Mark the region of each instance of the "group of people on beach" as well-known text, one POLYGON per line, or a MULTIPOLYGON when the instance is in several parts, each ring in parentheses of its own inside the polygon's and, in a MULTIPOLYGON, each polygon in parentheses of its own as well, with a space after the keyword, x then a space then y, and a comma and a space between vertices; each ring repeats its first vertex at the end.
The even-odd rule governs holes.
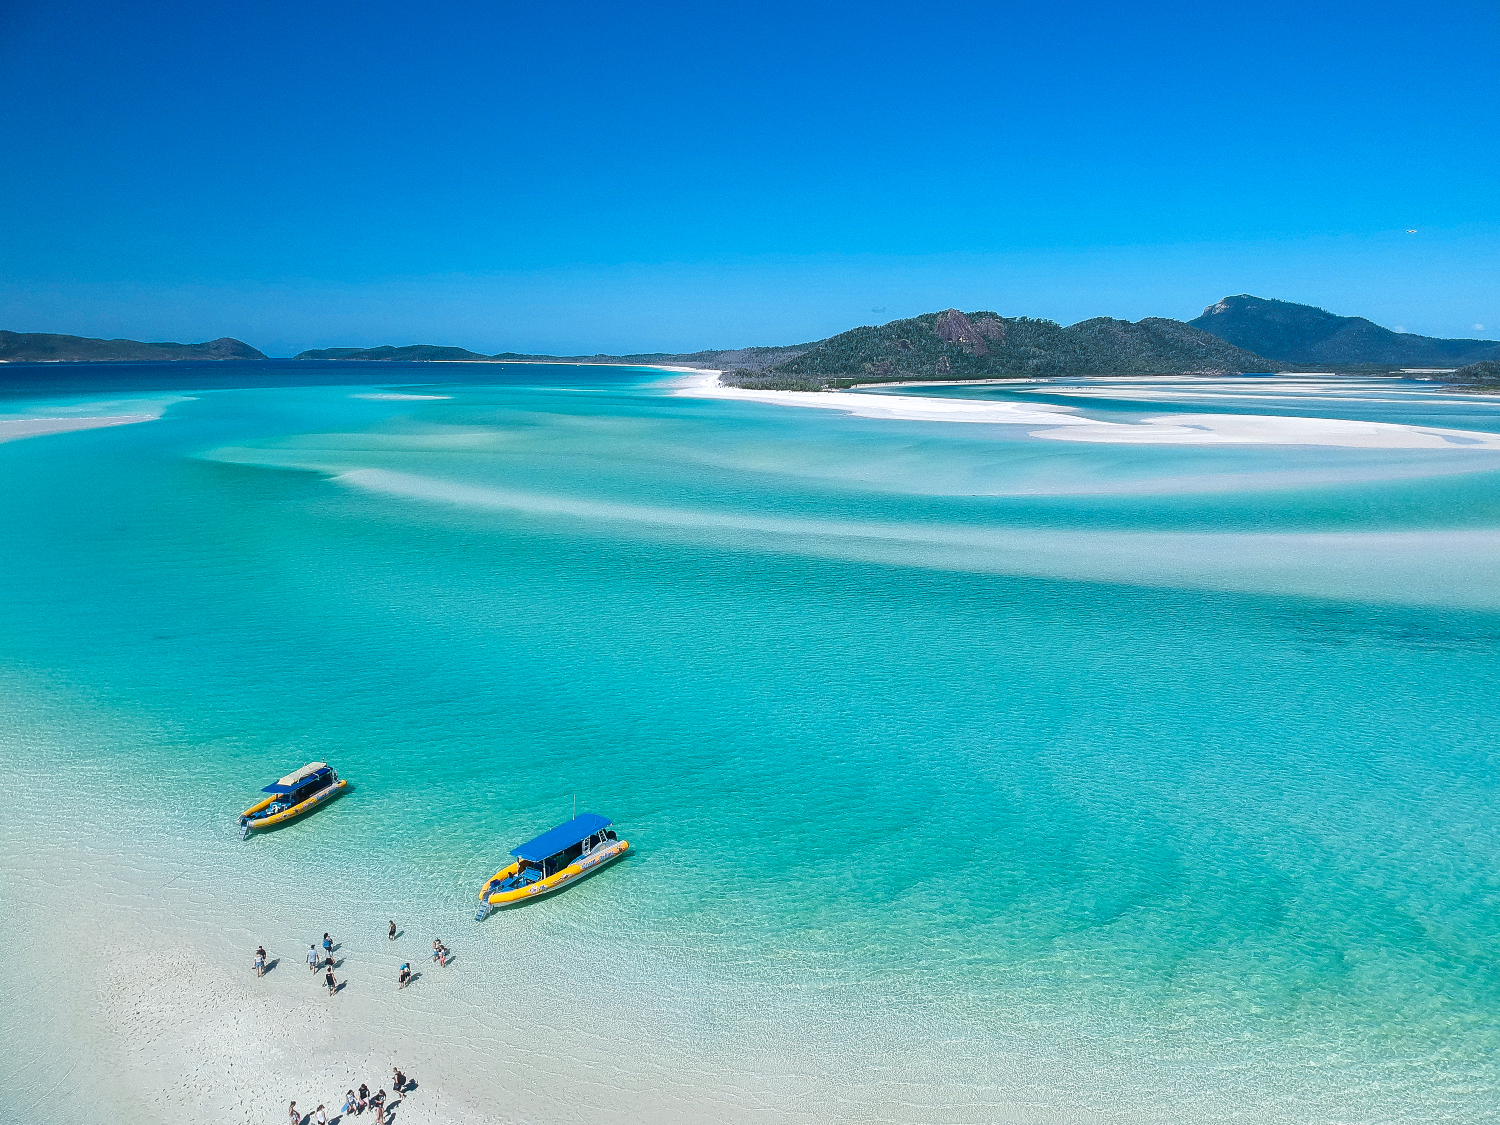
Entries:
POLYGON ((325 983, 330 996, 335 995, 340 986, 334 975, 335 964, 333 954, 335 945, 329 933, 325 932, 322 941, 322 955, 316 945, 310 945, 307 957, 310 971, 316 973, 319 968, 325 969, 325 983))
MULTIPOLYGON (((335 995, 342 986, 335 977, 334 971, 335 965, 334 952, 336 944, 329 933, 325 932, 321 944, 321 953, 318 944, 310 944, 306 959, 310 972, 315 973, 320 969, 324 971, 326 987, 330 996, 335 995)), ((255 950, 253 964, 257 977, 263 977, 269 967, 267 949, 262 945, 255 950)), ((432 959, 445 968, 452 953, 440 939, 433 939, 432 959)), ((398 989, 403 989, 416 978, 409 962, 403 962, 398 973, 398 989)), ((388 938, 394 941, 399 934, 394 920, 389 923, 388 938)))
MULTIPOLYGON (((367 1084, 362 1083, 357 1090, 349 1090, 341 1110, 344 1115, 361 1115, 368 1109, 374 1109, 376 1125, 384 1125, 395 1103, 383 1088, 372 1095, 367 1084)), ((341 987, 334 977, 336 941, 325 931, 321 943, 310 944, 306 958, 311 973, 323 968, 330 997, 341 987)), ((325 1106, 320 1104, 311 1113, 304 1115, 297 1109, 297 1102, 291 1101, 288 1113, 292 1125, 328 1125, 329 1120, 325 1106)), ((262 977, 269 967, 267 949, 262 945, 256 948, 253 962, 257 977, 262 977)), ((398 1068, 393 1068, 392 1090, 398 1096, 414 1085, 398 1068)), ((440 939, 434 939, 432 958, 445 967, 451 953, 440 939)), ((410 963, 402 963, 398 980, 398 988, 403 988, 414 979, 410 963)), ((394 941, 398 937, 397 923, 390 921, 387 938, 394 941)))
MULTIPOLYGON (((361 1115, 368 1109, 374 1109, 376 1125, 385 1125, 401 1094, 415 1085, 398 1067, 393 1067, 392 1090, 398 1099, 392 1101, 384 1088, 372 1094, 367 1083, 361 1083, 357 1091, 349 1089, 340 1111, 344 1115, 361 1115)), ((288 1112, 290 1125, 329 1125, 326 1107, 320 1103, 312 1113, 304 1116, 297 1108, 297 1102, 291 1101, 288 1112)))

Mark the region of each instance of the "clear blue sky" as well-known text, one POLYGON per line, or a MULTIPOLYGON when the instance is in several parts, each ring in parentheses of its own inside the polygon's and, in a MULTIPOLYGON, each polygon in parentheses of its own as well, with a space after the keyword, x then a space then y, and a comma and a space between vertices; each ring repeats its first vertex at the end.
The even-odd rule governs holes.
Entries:
POLYGON ((275 355, 313 346, 435 342, 496 350, 654 350, 792 342, 949 305, 1073 321, 1090 315, 1191 317, 1222 295, 1244 291, 1308 302, 1428 334, 1500 337, 1500 7, 1494 1, 1342 4, 667 3, 242 3, 1 0, 0 328, 192 340, 233 334, 275 355))

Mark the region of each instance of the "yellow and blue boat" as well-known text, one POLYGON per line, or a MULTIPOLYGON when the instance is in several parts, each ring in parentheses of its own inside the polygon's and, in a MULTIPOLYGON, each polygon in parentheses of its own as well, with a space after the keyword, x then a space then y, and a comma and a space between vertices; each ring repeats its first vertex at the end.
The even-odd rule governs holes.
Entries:
POLYGON ((262 792, 270 795, 244 812, 240 817, 244 837, 248 837, 251 832, 275 827, 302 816, 344 792, 349 786, 348 781, 340 779, 334 770, 322 762, 313 762, 263 788, 262 792))
POLYGON ((608 819, 593 813, 583 813, 512 850, 515 862, 497 872, 479 893, 480 906, 475 920, 482 920, 495 909, 515 905, 563 889, 619 858, 629 849, 629 842, 618 838, 608 819))

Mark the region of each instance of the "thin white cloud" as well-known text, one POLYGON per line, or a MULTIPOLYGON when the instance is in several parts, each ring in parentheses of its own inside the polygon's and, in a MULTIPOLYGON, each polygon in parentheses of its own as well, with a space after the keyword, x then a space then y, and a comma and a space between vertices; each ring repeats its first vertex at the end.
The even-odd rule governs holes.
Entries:
POLYGON ((1471 330, 1476 331, 1485 331, 1485 325, 1481 323, 1476 323, 1471 326, 1471 330))

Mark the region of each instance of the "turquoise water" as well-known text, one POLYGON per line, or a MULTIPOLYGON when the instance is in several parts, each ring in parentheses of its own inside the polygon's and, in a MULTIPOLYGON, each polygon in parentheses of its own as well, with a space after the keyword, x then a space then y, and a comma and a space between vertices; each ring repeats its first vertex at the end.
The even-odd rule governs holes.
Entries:
MULTIPOLYGON (((81 804, 68 813, 80 834, 114 819, 138 849, 222 882, 329 871, 351 899, 427 912, 480 948, 601 946, 633 960, 596 991, 609 1019, 689 1026, 696 1047, 734 1065, 849 1074, 844 1116, 859 1118, 865 1097, 925 1108, 904 1118, 986 1120, 1001 1105, 1062 1106, 1145 1121, 1500 1121, 1500 829, 1495 810, 1500 636, 1493 533, 1500 527, 1500 455, 1486 451, 1088 445, 1032 439, 1024 427, 867 420, 826 411, 676 396, 661 373, 611 368, 443 367, 346 366, 332 369, 344 385, 205 389, 223 369, 138 367, 123 386, 27 387, 0 414, 178 394, 159 421, 0 444, 0 639, 9 781, 38 799, 83 785, 175 793, 166 818, 81 804), (617 820, 637 854, 569 894, 473 927, 472 894, 512 844, 568 816, 573 796, 617 820), (233 814, 275 774, 324 756, 358 784, 354 794, 292 829, 239 844, 233 814), (367 399, 371 389, 444 398, 367 399)), ((1112 417, 1175 411, 1308 414, 1500 431, 1500 403, 1395 380, 1319 389, 1288 380, 1276 402, 1222 402, 1214 385, 1111 383, 984 392, 1042 396, 1112 417)))

